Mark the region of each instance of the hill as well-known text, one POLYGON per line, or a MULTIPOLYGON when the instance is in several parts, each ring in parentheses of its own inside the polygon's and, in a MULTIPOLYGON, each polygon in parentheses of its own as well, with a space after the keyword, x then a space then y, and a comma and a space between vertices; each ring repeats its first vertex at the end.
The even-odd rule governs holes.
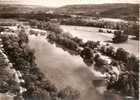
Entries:
POLYGON ((14 14, 25 13, 29 13, 30 15, 31 11, 33 13, 43 12, 47 12, 50 11, 56 13, 54 14, 58 14, 73 15, 71 14, 80 15, 97 17, 103 17, 118 18, 122 18, 130 20, 138 20, 139 16, 139 5, 137 4, 135 4, 119 3, 115 4, 94 4, 78 5, 69 5, 57 8, 51 8, 43 6, 29 5, 12 4, 0 4, 0 14, 14 14))
POLYGON ((46 12, 50 10, 53 10, 55 8, 50 8, 42 6, 32 5, 28 5, 14 4, 0 4, 0 14, 7 13, 24 13, 37 12, 46 12))
POLYGON ((70 14, 82 15, 93 16, 98 16, 107 17, 116 18, 116 17, 118 18, 129 17, 133 15, 133 17, 134 17, 138 18, 139 14, 139 5, 137 4, 133 4, 121 3, 118 3, 114 4, 97 4, 81 5, 69 5, 62 7, 58 8, 56 11, 57 13, 70 14))

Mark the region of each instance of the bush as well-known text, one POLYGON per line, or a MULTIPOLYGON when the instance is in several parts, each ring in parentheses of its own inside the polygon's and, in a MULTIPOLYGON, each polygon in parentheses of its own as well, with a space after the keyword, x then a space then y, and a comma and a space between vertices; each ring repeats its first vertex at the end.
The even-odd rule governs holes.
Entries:
POLYGON ((85 47, 87 48, 84 48, 80 53, 81 58, 82 57, 84 62, 88 65, 89 65, 89 66, 93 64, 93 53, 91 48, 85 47))
POLYGON ((79 37, 75 37, 71 39, 80 45, 78 46, 83 46, 84 44, 82 40, 83 39, 77 38, 79 37))
POLYGON ((112 57, 116 56, 115 55, 114 48, 113 46, 109 46, 106 50, 106 55, 112 57))
POLYGON ((33 35, 37 36, 38 34, 39 33, 33 30, 31 30, 29 31, 30 35, 33 35))
POLYGON ((0 32, 3 32, 4 30, 4 28, 2 27, 0 27, 0 32))
POLYGON ((122 48, 118 48, 116 54, 116 59, 120 61, 122 61, 126 63, 128 61, 129 53, 122 48))
POLYGON ((100 44, 97 42, 91 41, 87 41, 84 45, 84 47, 87 47, 92 49, 97 48, 97 46, 100 44))
POLYGON ((123 33, 124 32, 118 31, 114 31, 114 37, 112 39, 114 43, 119 43, 126 42, 128 39, 128 35, 123 33))
POLYGON ((107 33, 112 33, 112 31, 111 30, 107 30, 107 33))
POLYGON ((101 29, 99 29, 98 32, 103 32, 103 30, 101 29))

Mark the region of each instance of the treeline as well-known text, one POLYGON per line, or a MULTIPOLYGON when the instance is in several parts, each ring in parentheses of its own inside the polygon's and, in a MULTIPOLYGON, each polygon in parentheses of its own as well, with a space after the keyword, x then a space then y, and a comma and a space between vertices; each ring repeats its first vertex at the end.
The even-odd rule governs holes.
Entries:
POLYGON ((126 26, 126 24, 124 23, 116 23, 112 22, 100 21, 96 20, 92 21, 89 20, 88 22, 88 19, 86 20, 82 18, 80 18, 76 17, 78 18, 73 18, 63 19, 61 20, 61 24, 68 25, 84 26, 88 26, 102 28, 107 28, 120 30, 125 28, 126 26))
POLYGON ((21 97, 22 95, 24 98, 24 100, 77 100, 78 99, 80 94, 79 91, 76 90, 70 87, 67 87, 59 91, 57 89, 54 84, 51 83, 50 80, 46 79, 46 78, 42 72, 39 69, 35 63, 35 61, 34 50, 30 49, 29 45, 28 47, 28 43, 29 41, 28 36, 25 32, 25 31, 23 27, 21 27, 21 30, 18 30, 17 34, 5 34, 1 35, 2 42, 4 46, 5 53, 8 55, 9 59, 13 64, 13 66, 15 69, 20 71, 25 81, 26 82, 21 84, 21 85, 28 90, 21 94, 17 94, 17 96, 15 100, 23 100, 21 97))
POLYGON ((25 21, 25 20, 34 19, 38 20, 47 21, 51 19, 59 19, 66 18, 70 18, 70 16, 69 15, 57 14, 51 14, 47 13, 49 14, 41 12, 35 13, 31 13, 33 12, 29 13, 4 13, 0 14, 0 18, 10 18, 17 19, 25 21))

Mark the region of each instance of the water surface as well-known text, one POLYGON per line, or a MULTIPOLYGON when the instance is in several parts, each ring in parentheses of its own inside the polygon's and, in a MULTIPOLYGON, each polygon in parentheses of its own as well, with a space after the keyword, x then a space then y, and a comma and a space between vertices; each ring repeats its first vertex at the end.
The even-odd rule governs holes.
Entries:
POLYGON ((38 66, 48 79, 49 79, 55 84, 58 89, 58 90, 62 89, 67 86, 70 86, 80 91, 81 97, 80 95, 80 100, 103 100, 102 96, 97 92, 95 87, 92 82, 95 78, 93 75, 93 74, 86 65, 85 65, 80 57, 80 56, 73 56, 68 53, 68 52, 49 43, 47 41, 44 37, 40 36, 36 37, 34 36, 30 36, 30 46, 35 49, 36 62, 38 66))

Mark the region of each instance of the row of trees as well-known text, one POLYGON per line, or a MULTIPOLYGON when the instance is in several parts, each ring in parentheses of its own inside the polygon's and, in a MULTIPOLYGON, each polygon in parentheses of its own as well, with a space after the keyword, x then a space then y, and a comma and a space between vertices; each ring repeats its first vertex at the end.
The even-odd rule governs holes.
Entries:
POLYGON ((62 31, 62 29, 60 28, 58 23, 53 23, 49 21, 48 22, 44 21, 33 20, 29 20, 29 25, 34 28, 37 28, 49 31, 57 33, 61 33, 62 31))
POLYGON ((62 19, 60 22, 62 23, 60 24, 69 25, 84 26, 88 26, 102 28, 107 28, 121 30, 123 29, 128 25, 122 22, 117 22, 119 23, 112 22, 102 21, 94 20, 92 21, 87 19, 81 18, 68 18, 66 19, 62 19))
POLYGON ((65 46, 65 48, 67 48, 71 50, 77 51, 78 47, 78 44, 74 41, 69 38, 65 37, 65 35, 61 34, 56 34, 58 35, 53 34, 49 34, 47 37, 47 40, 48 38, 50 42, 53 41, 51 42, 56 42, 58 44, 65 46))

